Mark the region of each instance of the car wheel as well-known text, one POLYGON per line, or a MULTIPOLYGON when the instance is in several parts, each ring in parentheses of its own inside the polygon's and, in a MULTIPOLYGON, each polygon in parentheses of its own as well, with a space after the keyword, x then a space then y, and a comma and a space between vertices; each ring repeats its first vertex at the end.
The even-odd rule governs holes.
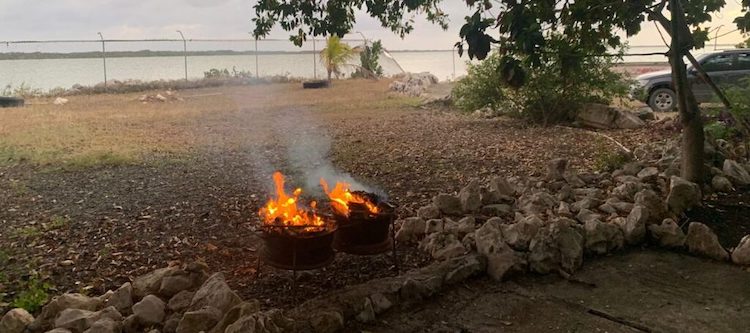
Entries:
POLYGON ((673 111, 676 107, 676 95, 674 91, 668 88, 658 88, 651 93, 649 97, 649 101, 648 105, 656 112, 666 112, 673 111))

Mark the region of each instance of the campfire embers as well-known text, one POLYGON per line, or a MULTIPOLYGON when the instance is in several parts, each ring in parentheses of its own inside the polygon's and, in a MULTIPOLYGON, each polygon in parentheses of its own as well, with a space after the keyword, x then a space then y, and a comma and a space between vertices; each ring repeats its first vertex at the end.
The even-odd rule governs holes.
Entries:
POLYGON ((332 220, 318 215, 315 211, 317 202, 311 201, 308 208, 301 204, 300 197, 302 190, 298 188, 289 196, 284 189, 284 179, 282 173, 276 172, 273 176, 275 187, 275 198, 270 199, 266 205, 259 212, 262 220, 261 235, 265 245, 261 253, 263 261, 274 267, 293 270, 303 270, 319 268, 328 265, 334 259, 334 253, 331 246, 335 229, 335 225, 332 220))
POLYGON ((321 184, 329 199, 332 216, 318 214, 316 202, 312 201, 306 206, 299 200, 303 190, 298 188, 289 195, 285 192, 283 176, 277 171, 273 176, 275 185, 275 196, 259 211, 262 221, 262 233, 261 237, 264 241, 264 247, 261 253, 262 260, 272 266, 296 271, 319 268, 331 263, 335 255, 333 249, 352 254, 369 255, 382 253, 390 249, 389 230, 393 239, 392 223, 395 211, 394 207, 374 194, 362 191, 350 191, 347 183, 337 183, 331 190, 322 179, 321 184))

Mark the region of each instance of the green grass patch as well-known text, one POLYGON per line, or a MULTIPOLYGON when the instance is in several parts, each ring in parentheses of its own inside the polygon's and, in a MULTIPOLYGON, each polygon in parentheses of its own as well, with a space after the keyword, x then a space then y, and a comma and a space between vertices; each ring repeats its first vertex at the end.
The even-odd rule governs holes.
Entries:
POLYGON ((22 308, 33 314, 40 309, 49 299, 48 291, 52 288, 49 284, 41 281, 36 277, 31 277, 25 287, 25 289, 16 296, 11 303, 11 307, 16 308, 22 308))
POLYGON ((41 235, 42 231, 39 227, 35 226, 25 226, 27 227, 23 227, 14 229, 14 234, 16 237, 20 237, 28 239, 29 238, 35 238, 41 235))
POLYGON ((50 218, 50 222, 45 226, 45 231, 47 231, 59 229, 64 227, 70 224, 71 220, 69 219, 71 218, 55 215, 50 218))

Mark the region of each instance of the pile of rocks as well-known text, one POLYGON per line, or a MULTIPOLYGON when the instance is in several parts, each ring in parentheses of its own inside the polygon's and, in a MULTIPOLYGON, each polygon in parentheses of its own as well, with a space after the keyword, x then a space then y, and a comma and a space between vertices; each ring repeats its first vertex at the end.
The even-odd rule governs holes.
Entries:
POLYGON ((599 129, 627 129, 640 128, 646 125, 643 118, 649 119, 653 119, 653 113, 645 113, 641 114, 628 111, 620 108, 602 104, 591 103, 583 106, 577 114, 576 119, 581 126, 599 129))
POLYGON ((702 189, 696 184, 678 177, 676 166, 679 161, 667 148, 668 153, 645 154, 643 161, 632 162, 611 173, 579 173, 569 168, 566 159, 556 159, 549 163, 546 177, 524 179, 499 177, 482 184, 475 179, 456 194, 440 194, 434 197, 431 204, 420 208, 415 215, 398 221, 400 228, 396 236, 399 242, 418 242, 420 248, 436 259, 449 259, 476 252, 487 261, 487 275, 499 280, 511 272, 526 272, 571 274, 581 266, 585 254, 600 255, 648 241, 670 249, 687 249, 690 253, 718 260, 729 260, 740 265, 750 265, 750 235, 746 236, 731 252, 723 248, 710 228, 700 222, 690 222, 685 233, 676 222, 687 209, 700 204, 702 193, 712 191, 727 191, 738 185, 750 185, 750 165, 727 159, 723 161, 723 169, 714 168, 712 186, 702 189))
POLYGON ((134 333, 138 332, 161 333, 197 333, 282 332, 287 331, 291 324, 290 320, 284 317, 279 310, 261 311, 260 304, 257 300, 243 301, 226 283, 221 272, 208 277, 205 264, 197 262, 178 267, 172 266, 156 270, 124 284, 115 291, 110 291, 98 297, 91 297, 80 294, 70 293, 57 296, 44 306, 36 319, 23 309, 14 309, 5 314, 0 322, 0 332, 7 333, 37 332, 60 333, 134 333))
POLYGON ((147 94, 141 95, 137 100, 144 104, 153 103, 160 103, 169 102, 182 101, 184 100, 174 92, 170 90, 166 90, 163 95, 159 93, 160 94, 151 95, 147 94))
POLYGON ((390 84, 389 89, 392 91, 412 96, 421 96, 429 86, 438 83, 438 78, 428 72, 424 72, 420 73, 406 73, 393 77, 396 79, 390 84))

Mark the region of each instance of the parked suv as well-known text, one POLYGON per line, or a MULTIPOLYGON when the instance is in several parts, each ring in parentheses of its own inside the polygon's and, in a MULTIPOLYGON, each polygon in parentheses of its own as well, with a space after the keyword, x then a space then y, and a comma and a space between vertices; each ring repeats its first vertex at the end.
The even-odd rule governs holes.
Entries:
MULTIPOLYGON (((750 77, 750 49, 734 49, 701 55, 696 59, 711 78, 719 87, 724 87, 738 84, 742 78, 750 77)), ((636 77, 637 82, 631 90, 631 98, 647 103, 655 111, 671 111, 677 107, 675 90, 672 84, 671 69, 644 74, 636 77)), ((699 104, 715 100, 715 95, 710 86, 701 79, 694 68, 690 64, 687 68, 688 80, 694 94, 699 104)))

